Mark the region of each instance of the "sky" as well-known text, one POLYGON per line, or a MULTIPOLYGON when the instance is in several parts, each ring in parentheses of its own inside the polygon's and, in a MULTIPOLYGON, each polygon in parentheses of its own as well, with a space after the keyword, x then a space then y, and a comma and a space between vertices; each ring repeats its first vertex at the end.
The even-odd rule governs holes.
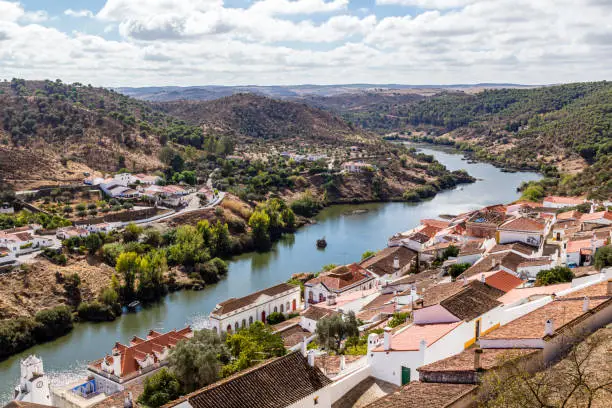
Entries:
POLYGON ((361 83, 440 84, 500 83, 545 84, 612 79, 612 0, 20 0, 0 0, 0 78, 53 79, 103 86, 148 86, 338 84, 361 83))

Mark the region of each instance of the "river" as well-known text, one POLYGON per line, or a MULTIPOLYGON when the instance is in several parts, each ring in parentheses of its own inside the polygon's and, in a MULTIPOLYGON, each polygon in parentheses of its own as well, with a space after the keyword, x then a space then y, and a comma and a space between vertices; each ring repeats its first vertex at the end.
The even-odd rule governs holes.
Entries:
POLYGON ((324 210, 316 217, 318 223, 300 229, 297 233, 284 236, 268 253, 246 253, 231 260, 227 278, 199 292, 184 291, 171 294, 162 301, 136 313, 125 315, 113 322, 96 324, 90 323, 78 324, 70 334, 54 341, 33 347, 0 363, 0 400, 3 404, 10 400, 12 390, 19 377, 19 360, 32 353, 42 357, 45 369, 55 384, 64 384, 84 374, 87 362, 101 357, 110 351, 116 341, 127 343, 133 335, 144 337, 149 329, 169 330, 191 324, 197 328, 217 303, 231 297, 239 297, 287 280, 295 272, 316 271, 326 264, 342 264, 358 261, 364 251, 382 249, 386 244, 387 238, 397 232, 407 230, 417 225, 420 219, 436 217, 441 214, 456 214, 491 204, 512 202, 520 196, 515 190, 522 182, 541 178, 537 173, 505 173, 491 165, 482 163, 470 164, 454 151, 427 147, 419 147, 422 152, 433 155, 451 170, 465 169, 479 181, 437 194, 432 200, 416 204, 400 203, 380 203, 333 206, 324 210), (316 239, 325 236, 329 246, 324 250, 315 249, 316 239), (358 214, 346 215, 355 209, 368 210, 358 214))

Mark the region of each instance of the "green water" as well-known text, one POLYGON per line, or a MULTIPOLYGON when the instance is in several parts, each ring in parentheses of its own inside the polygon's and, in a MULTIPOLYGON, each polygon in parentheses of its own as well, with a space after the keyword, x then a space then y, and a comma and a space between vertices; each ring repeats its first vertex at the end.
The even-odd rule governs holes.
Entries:
POLYGON ((318 271, 325 264, 334 263, 338 264, 358 261, 364 251, 385 248, 387 238, 397 232, 412 228, 423 218, 436 217, 440 214, 456 214, 487 205, 510 202, 519 198, 515 188, 523 181, 539 179, 536 173, 504 173, 489 164, 469 164, 459 155, 449 151, 423 148, 424 153, 432 154, 451 170, 464 169, 480 180, 437 195, 433 200, 418 204, 396 203, 382 203, 334 206, 321 212, 317 218, 317 224, 308 226, 291 235, 287 235, 268 252, 244 254, 232 260, 227 278, 215 285, 198 292, 187 291, 171 294, 162 301, 134 314, 128 314, 113 322, 97 324, 87 323, 77 325, 70 334, 52 342, 37 346, 0 363, 0 400, 6 403, 19 376, 19 360, 30 354, 42 356, 46 372, 50 374, 54 383, 66 383, 83 374, 87 362, 101 357, 110 351, 116 341, 127 342, 134 335, 144 336, 149 329, 166 330, 182 327, 187 324, 201 326, 204 316, 212 310, 217 303, 231 297, 239 297, 286 280, 295 272, 318 271), (325 236, 329 246, 324 250, 318 250, 315 246, 316 239, 325 236), (351 215, 355 209, 367 211, 351 215))

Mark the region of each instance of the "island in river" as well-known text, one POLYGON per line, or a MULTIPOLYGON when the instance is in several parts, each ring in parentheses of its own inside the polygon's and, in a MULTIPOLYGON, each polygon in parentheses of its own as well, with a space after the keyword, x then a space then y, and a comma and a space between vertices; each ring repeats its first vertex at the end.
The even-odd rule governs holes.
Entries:
POLYGON ((292 234, 286 234, 268 252, 243 254, 229 261, 229 273, 225 279, 200 291, 184 291, 171 294, 159 302, 145 307, 137 313, 126 314, 116 321, 103 323, 79 323, 69 334, 54 341, 33 347, 0 363, 0 394, 3 402, 9 401, 19 374, 19 360, 32 353, 41 357, 54 384, 64 384, 83 376, 87 362, 97 359, 109 352, 116 341, 126 342, 135 335, 142 335, 150 329, 161 330, 183 327, 186 323, 201 328, 208 314, 218 303, 231 297, 239 297, 287 280, 293 273, 320 270, 323 265, 349 263, 359 259, 364 251, 380 249, 386 246, 387 238, 397 232, 417 225, 420 219, 437 217, 441 214, 456 214, 492 204, 510 202, 519 198, 516 188, 524 181, 536 180, 541 177, 535 173, 505 173, 489 164, 477 163, 469 164, 453 151, 423 147, 421 152, 432 155, 451 170, 464 169, 479 181, 440 193, 433 199, 419 203, 372 203, 356 205, 339 205, 326 208, 316 218, 317 223, 303 228, 292 234), (314 243, 325 235, 328 245, 325 250, 317 250, 314 243))

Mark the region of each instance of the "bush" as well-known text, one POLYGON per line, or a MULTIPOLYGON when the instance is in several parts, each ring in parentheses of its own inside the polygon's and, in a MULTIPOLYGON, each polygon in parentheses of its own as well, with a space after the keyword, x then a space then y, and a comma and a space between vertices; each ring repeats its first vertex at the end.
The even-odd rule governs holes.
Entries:
POLYGON ((272 312, 267 318, 267 323, 271 325, 274 325, 285 321, 286 320, 284 314, 277 312, 272 312))
POLYGON ((420 202, 421 200, 421 198, 419 194, 415 191, 405 191, 402 196, 403 199, 408 202, 420 202))
POLYGON ((35 320, 38 324, 36 331, 36 336, 37 340, 42 341, 52 340, 65 334, 73 329, 73 323, 71 311, 67 306, 57 306, 57 307, 40 311, 35 316, 35 320))
POLYGON ((449 267, 449 273, 452 278, 456 278, 460 275, 472 265, 468 263, 460 263, 458 264, 454 264, 449 267))
POLYGON ((544 286, 553 284, 558 283, 570 282, 574 277, 574 275, 570 268, 561 266, 556 267, 538 272, 536 279, 536 286, 544 286))
POLYGON ((104 321, 110 321, 115 320, 116 316, 115 312, 112 307, 101 303, 97 301, 94 301, 90 303, 84 302, 79 305, 77 311, 79 318, 83 320, 99 322, 104 321))
POLYGON ((612 246, 608 245, 600 248, 596 251, 594 260, 594 264, 597 269, 600 270, 605 267, 612 266, 612 246))
POLYGON ((313 216, 320 211, 323 207, 323 203, 315 196, 309 192, 305 192, 299 196, 299 198, 292 202, 290 206, 291 209, 295 214, 300 215, 305 217, 309 217, 313 216))
POLYGON ((409 313, 395 313, 387 325, 388 327, 393 328, 405 323, 409 316, 409 313))
POLYGON ((98 206, 94 203, 89 203, 87 206, 88 209, 91 210, 98 208, 96 207, 98 206))
POLYGON ((161 370, 145 379, 143 392, 138 399, 138 403, 145 406, 153 408, 157 408, 171 401, 176 399, 181 395, 182 391, 180 383, 175 374, 174 374, 166 368, 162 368, 161 370))

